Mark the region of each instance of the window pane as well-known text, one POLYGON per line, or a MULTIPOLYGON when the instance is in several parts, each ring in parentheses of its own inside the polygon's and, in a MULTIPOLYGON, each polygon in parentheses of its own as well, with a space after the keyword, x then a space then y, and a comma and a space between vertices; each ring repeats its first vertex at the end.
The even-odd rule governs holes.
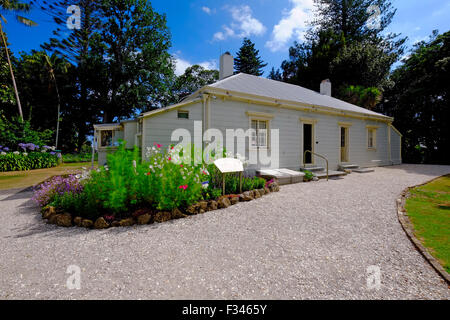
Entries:
POLYGON ((373 130, 369 129, 368 132, 368 146, 369 148, 373 148, 373 130))
POLYGON ((266 147, 267 145, 267 138, 266 140, 267 134, 267 130, 265 129, 261 129, 259 130, 258 131, 258 142, 259 146, 266 147))
POLYGON ((257 128, 257 122, 259 121, 253 120, 251 122, 251 128, 256 130, 257 128))
POLYGON ((258 129, 267 129, 266 125, 266 121, 259 121, 259 124, 258 129))
POLYGON ((110 130, 102 130, 101 133, 101 146, 106 147, 112 146, 112 131, 110 130))
POLYGON ((178 111, 178 118, 181 119, 189 119, 189 112, 187 111, 178 111))

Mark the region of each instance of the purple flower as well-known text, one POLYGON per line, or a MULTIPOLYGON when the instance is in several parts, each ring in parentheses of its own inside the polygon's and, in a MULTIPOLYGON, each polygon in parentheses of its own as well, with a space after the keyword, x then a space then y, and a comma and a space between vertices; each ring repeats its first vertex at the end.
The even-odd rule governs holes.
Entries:
POLYGON ((83 190, 83 186, 79 180, 73 175, 69 175, 71 176, 65 177, 57 176, 43 183, 36 188, 32 200, 35 201, 39 206, 44 206, 52 202, 56 195, 62 195, 66 193, 80 194, 83 190))
POLYGON ((8 152, 10 149, 8 147, 4 147, 3 150, 3 151, 8 152))

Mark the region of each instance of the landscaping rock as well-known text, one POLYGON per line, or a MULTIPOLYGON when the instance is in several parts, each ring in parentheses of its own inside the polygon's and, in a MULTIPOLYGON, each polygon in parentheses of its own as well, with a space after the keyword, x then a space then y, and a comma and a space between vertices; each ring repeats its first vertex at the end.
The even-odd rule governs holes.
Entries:
POLYGON ((47 206, 43 208, 42 213, 42 217, 45 219, 49 219, 51 216, 56 215, 56 208, 52 206, 47 206))
POLYGON ((178 219, 187 217, 187 215, 186 215, 177 208, 176 208, 172 210, 171 217, 173 219, 178 219))
POLYGON ((239 201, 239 197, 237 196, 233 197, 230 199, 231 204, 233 205, 238 203, 239 201))
POLYGON ((186 209, 187 214, 191 215, 195 215, 199 213, 200 209, 200 205, 201 204, 197 203, 195 204, 194 204, 190 206, 186 209))
POLYGON ((265 193, 265 189, 263 188, 259 189, 258 190, 258 191, 262 197, 265 193))
POLYGON ((151 219, 151 215, 148 213, 144 213, 146 214, 139 215, 137 218, 137 224, 140 225, 144 225, 149 223, 151 219))
POLYGON ((249 201, 254 200, 253 192, 247 191, 245 191, 242 195, 242 201, 249 201))
POLYGON ((81 226, 82 222, 83 219, 80 217, 75 217, 74 220, 74 224, 79 227, 81 226))
POLYGON ((269 187, 270 191, 273 192, 278 192, 280 190, 279 186, 277 182, 274 182, 270 184, 269 187))
POLYGON ((208 202, 206 201, 201 201, 198 203, 200 207, 200 210, 203 210, 205 213, 208 209, 208 202))
POLYGON ((172 219, 172 215, 171 212, 164 211, 160 211, 155 214, 154 221, 160 223, 168 221, 172 219))
POLYGON ((112 227, 119 227, 120 225, 120 221, 115 220, 115 222, 114 220, 111 224, 112 227))
POLYGON ((255 200, 256 199, 261 198, 261 195, 258 190, 254 190, 253 192, 255 200))
POLYGON ((130 226, 134 225, 136 222, 132 217, 124 219, 123 219, 119 221, 119 225, 123 227, 130 226))
POLYGON ((110 226, 108 222, 102 217, 99 217, 95 222, 94 224, 94 228, 97 229, 105 229, 109 227, 110 226))
POLYGON ((265 194, 269 194, 271 192, 269 188, 268 187, 264 187, 265 193, 265 194))
POLYGON ((219 197, 218 203, 218 207, 221 208, 227 208, 232 205, 231 204, 230 199, 229 201, 228 197, 221 197, 220 199, 219 197))
POLYGON ((52 224, 56 224, 59 214, 54 214, 52 215, 48 218, 47 223, 52 224))
POLYGON ((214 200, 210 200, 208 203, 208 209, 211 210, 217 210, 218 206, 218 205, 217 201, 214 200))
POLYGON ((72 218, 70 214, 68 213, 63 213, 65 214, 60 214, 56 215, 56 223, 58 226, 67 227, 71 227, 72 225, 72 218))
POLYGON ((139 216, 147 214, 151 215, 152 212, 151 209, 147 209, 146 208, 142 209, 139 209, 135 211, 132 215, 134 218, 138 218, 139 216))
POLYGON ((83 219, 81 225, 83 227, 87 228, 91 228, 93 225, 94 224, 92 220, 87 219, 83 219))

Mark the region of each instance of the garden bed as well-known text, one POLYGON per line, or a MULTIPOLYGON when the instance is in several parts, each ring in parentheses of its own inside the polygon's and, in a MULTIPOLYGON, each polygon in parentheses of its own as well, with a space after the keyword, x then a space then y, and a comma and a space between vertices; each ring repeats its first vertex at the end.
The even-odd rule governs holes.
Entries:
MULTIPOLYGON (((108 155, 108 165, 94 170, 85 169, 81 174, 54 177, 44 182, 35 189, 33 200, 42 207, 42 217, 50 223, 68 227, 73 225, 99 229, 111 227, 162 222, 227 207, 242 201, 249 201, 280 189, 278 183, 272 180, 268 181, 259 177, 246 176, 241 180, 238 174, 227 174, 223 185, 222 175, 211 161, 198 164, 191 162, 194 150, 177 149, 170 145, 164 153, 161 145, 157 144, 148 150, 144 161, 137 149, 133 151, 124 149, 126 143, 122 142, 116 152, 108 155), (223 186, 225 195, 221 195, 223 186)), ((215 154, 206 158, 216 158, 215 154)), ((223 152, 222 157, 227 155, 223 152)))
POLYGON ((131 215, 117 216, 105 216, 99 217, 95 220, 87 219, 72 214, 68 212, 64 212, 53 206, 46 206, 41 211, 43 219, 47 220, 47 223, 65 227, 69 227, 76 226, 91 229, 104 229, 112 227, 126 227, 136 225, 142 225, 165 222, 171 220, 183 218, 215 210, 227 208, 240 202, 248 202, 260 198, 273 192, 279 192, 279 187, 276 181, 270 183, 267 187, 244 192, 242 194, 222 196, 214 200, 203 200, 188 207, 184 210, 176 208, 171 211, 161 211, 150 208, 142 208, 135 211, 131 215))

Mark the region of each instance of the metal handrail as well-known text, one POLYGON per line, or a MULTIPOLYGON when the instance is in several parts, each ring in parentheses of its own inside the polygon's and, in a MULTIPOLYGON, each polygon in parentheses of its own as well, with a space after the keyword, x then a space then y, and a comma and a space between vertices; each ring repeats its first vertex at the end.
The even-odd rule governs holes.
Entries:
POLYGON ((315 155, 325 160, 326 162, 326 166, 327 182, 329 179, 329 164, 327 158, 319 154, 313 152, 309 150, 305 150, 303 160, 303 166, 306 170, 306 155, 308 152, 312 154, 310 155, 315 155))

